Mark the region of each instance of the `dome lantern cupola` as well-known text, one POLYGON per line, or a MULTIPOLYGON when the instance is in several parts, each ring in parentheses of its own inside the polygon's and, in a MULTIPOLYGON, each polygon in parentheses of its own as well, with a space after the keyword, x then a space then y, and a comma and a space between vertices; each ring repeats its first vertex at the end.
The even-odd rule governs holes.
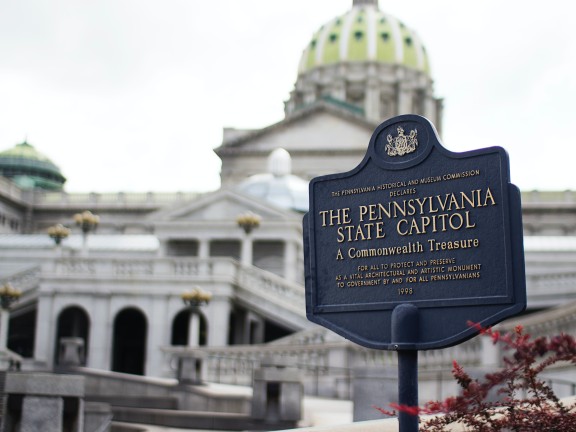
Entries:
POLYGON ((378 0, 353 0, 353 7, 356 6, 361 6, 370 5, 378 7, 378 0))
POLYGON ((269 155, 268 160, 268 172, 275 177, 287 176, 293 173, 291 167, 292 162, 290 154, 286 150, 282 148, 277 148, 269 155))
POLYGON ((308 209, 308 182, 301 178, 291 173, 291 157, 288 151, 282 148, 278 148, 271 152, 268 158, 268 172, 251 176, 238 185, 238 189, 244 193, 266 201, 282 208, 290 209, 299 212, 306 212, 308 209))

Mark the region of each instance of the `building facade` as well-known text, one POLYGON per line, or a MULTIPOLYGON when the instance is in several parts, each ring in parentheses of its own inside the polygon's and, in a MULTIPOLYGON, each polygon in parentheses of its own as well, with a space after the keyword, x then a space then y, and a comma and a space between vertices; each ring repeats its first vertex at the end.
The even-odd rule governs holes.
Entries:
MULTIPOLYGON (((168 377, 176 375, 174 359, 192 355, 205 360, 204 379, 246 384, 252 368, 266 357, 303 366, 316 380, 308 382, 309 391, 337 397, 350 397, 350 372, 353 368, 390 364, 392 355, 360 348, 308 322, 305 317, 302 216, 307 209, 307 181, 314 176, 353 169, 362 158, 374 128, 386 118, 405 113, 424 114, 441 130, 442 101, 435 96, 426 51, 416 33, 379 9, 376 1, 355 0, 349 12, 333 19, 316 32, 303 52, 294 89, 285 105, 285 119, 260 130, 226 129, 217 153, 222 160, 222 188, 212 193, 72 194, 47 185, 49 179, 63 183, 64 177, 52 163, 49 172, 33 172, 36 182, 14 180, 6 168, 14 149, 0 153, 0 280, 22 290, 21 300, 12 307, 7 348, 21 358, 25 368, 50 368, 66 360, 69 341, 77 341, 77 361, 90 368, 141 375, 168 377), (73 216, 87 210, 99 216, 97 228, 84 231, 74 223, 73 216), (190 306, 182 301, 194 289, 211 295, 208 304, 190 306), (70 227, 71 234, 57 242, 47 231, 57 223, 70 227)), ((551 309, 576 301, 576 223, 576 196, 569 192, 524 192, 523 204, 529 312, 549 314, 551 309)), ((426 354, 424 362, 432 367, 442 367, 457 355, 452 352, 426 354)), ((473 341, 459 352, 477 364, 482 361, 480 342, 473 341)), ((563 323, 573 330, 576 324, 573 308, 558 313, 565 315, 563 323)), ((23 166, 35 165, 25 158, 18 163, 23 166)))

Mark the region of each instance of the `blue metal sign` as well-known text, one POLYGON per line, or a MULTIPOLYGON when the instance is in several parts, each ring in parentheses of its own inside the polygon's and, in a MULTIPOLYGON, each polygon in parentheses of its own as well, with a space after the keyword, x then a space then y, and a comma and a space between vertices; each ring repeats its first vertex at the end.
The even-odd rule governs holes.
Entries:
POLYGON ((406 349, 423 350, 451 346, 473 336, 476 330, 468 325, 469 320, 488 327, 525 309, 526 300, 520 193, 510 182, 508 156, 502 148, 494 147, 455 154, 442 147, 432 123, 417 115, 404 115, 386 121, 377 128, 372 136, 365 158, 353 171, 314 178, 310 184, 310 209, 304 220, 307 318, 363 346, 380 349, 406 349), (407 304, 417 311, 417 328, 410 331, 413 340, 393 341, 393 311, 398 306, 407 304))

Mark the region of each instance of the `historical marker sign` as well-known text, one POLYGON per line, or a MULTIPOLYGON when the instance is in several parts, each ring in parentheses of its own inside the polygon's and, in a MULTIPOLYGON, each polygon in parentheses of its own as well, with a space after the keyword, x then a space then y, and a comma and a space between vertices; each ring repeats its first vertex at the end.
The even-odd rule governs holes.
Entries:
POLYGON ((305 219, 306 302, 308 318, 363 346, 382 349, 393 348, 391 323, 393 310, 399 305, 410 304, 417 308, 418 324, 416 341, 398 348, 420 350, 451 346, 473 336, 476 331, 467 324, 469 320, 487 327, 522 311, 526 303, 520 192, 509 180, 509 160, 503 148, 493 147, 462 153, 454 153, 442 148, 432 123, 418 115, 403 115, 386 121, 374 131, 364 160, 350 172, 317 177, 310 182, 310 209, 305 219))

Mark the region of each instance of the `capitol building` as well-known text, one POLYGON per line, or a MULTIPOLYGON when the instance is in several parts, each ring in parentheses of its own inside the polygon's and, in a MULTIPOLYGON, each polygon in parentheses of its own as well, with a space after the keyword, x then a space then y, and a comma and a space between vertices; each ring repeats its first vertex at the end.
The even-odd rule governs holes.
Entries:
MULTIPOLYGON (((106 389, 87 384, 86 394, 115 405, 114 400, 138 396, 137 383, 177 380, 193 385, 203 383, 194 393, 205 411, 229 412, 233 402, 212 402, 206 383, 250 388, 259 368, 269 364, 297 371, 305 395, 344 400, 360 399, 358 383, 376 380, 367 373, 396 366, 394 353, 363 348, 306 320, 302 219, 308 208, 308 182, 316 176, 352 170, 362 160, 374 129, 387 118, 403 114, 418 114, 430 120, 442 136, 443 100, 435 94, 427 50, 416 32, 378 7, 377 0, 355 0, 347 12, 326 22, 313 34, 296 67, 298 73, 281 121, 258 130, 226 128, 216 153, 221 160, 221 188, 213 192, 68 193, 57 161, 42 155, 42 142, 0 143, 0 285, 18 290, 19 298, 1 311, 0 360, 5 369, 16 366, 22 371, 60 371, 68 367, 92 382, 108 378, 124 384, 106 389)), ((522 191, 522 204, 528 305, 524 314, 499 325, 505 330, 520 322, 533 336, 576 332, 576 192, 522 191)), ((449 370, 454 358, 466 367, 485 369, 497 365, 500 354, 478 337, 459 346, 420 352, 421 399, 445 397, 453 389, 449 370)), ((573 370, 558 369, 550 377, 561 396, 572 394, 576 385, 573 370)), ((138 416, 122 411, 128 420, 138 416)))

